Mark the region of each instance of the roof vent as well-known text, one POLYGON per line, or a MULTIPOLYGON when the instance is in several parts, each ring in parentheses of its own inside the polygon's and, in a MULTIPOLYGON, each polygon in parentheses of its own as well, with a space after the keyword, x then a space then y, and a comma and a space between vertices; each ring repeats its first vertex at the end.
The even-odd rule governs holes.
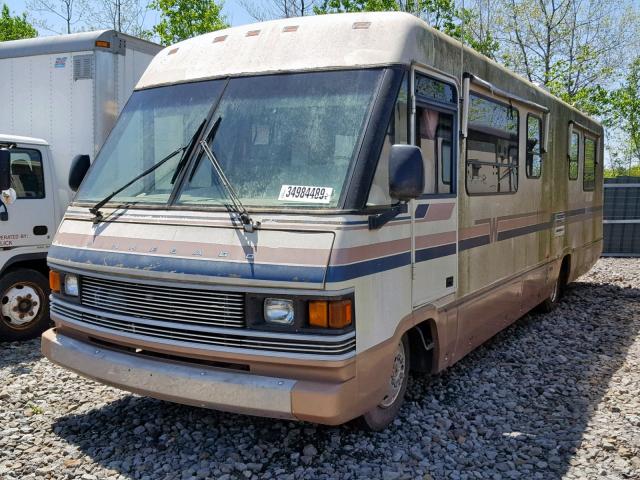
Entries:
POLYGON ((84 55, 75 55, 73 58, 73 65, 74 81, 82 79, 93 79, 93 62, 94 54, 86 54, 84 55))
POLYGON ((353 29, 367 29, 370 27, 371 23, 372 22, 354 22, 352 26, 353 29))

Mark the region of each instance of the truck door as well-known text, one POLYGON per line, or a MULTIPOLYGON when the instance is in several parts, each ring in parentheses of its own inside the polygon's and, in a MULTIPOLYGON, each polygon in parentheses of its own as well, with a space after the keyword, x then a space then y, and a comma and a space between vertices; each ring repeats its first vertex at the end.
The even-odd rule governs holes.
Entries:
POLYGON ((457 198, 458 118, 458 91, 455 80, 420 69, 414 69, 412 79, 412 110, 410 131, 413 143, 421 148, 425 172, 425 187, 423 195, 409 206, 412 217, 412 250, 413 274, 412 301, 414 308, 455 292, 457 282, 457 198))
POLYGON ((47 164, 49 160, 48 149, 42 149, 30 146, 17 146, 10 149, 10 155, 12 187, 16 192, 17 198, 15 202, 4 207, 0 204, 0 212, 7 211, 6 220, 0 222, 0 247, 7 249, 19 247, 39 247, 46 248, 50 243, 56 227, 54 210, 55 206, 55 186, 51 180, 52 166, 47 164))

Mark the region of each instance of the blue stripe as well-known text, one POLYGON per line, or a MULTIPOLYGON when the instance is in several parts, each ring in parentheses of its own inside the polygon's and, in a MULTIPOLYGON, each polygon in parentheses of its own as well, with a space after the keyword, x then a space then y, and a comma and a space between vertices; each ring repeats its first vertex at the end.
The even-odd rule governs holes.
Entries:
POLYGON ((325 267, 317 267, 261 264, 245 262, 241 263, 150 256, 139 254, 132 254, 97 251, 57 246, 52 246, 49 250, 49 259, 53 261, 67 261, 90 265, 97 265, 160 272, 221 277, 291 282, 314 283, 322 284, 325 267))
POLYGON ((417 263, 456 254, 457 249, 455 243, 454 243, 444 245, 417 250, 416 249, 415 255, 415 259, 417 263))
POLYGON ((489 244, 490 242, 490 235, 483 235, 482 236, 474 237, 467 239, 459 241, 459 250, 462 251, 489 244))
POLYGON ((427 213, 430 204, 421 204, 416 207, 415 212, 415 218, 417 219, 421 219, 425 217, 427 213))
POLYGON ((409 251, 403 253, 389 256, 376 259, 359 262, 352 264, 340 266, 329 266, 327 273, 327 282, 337 282, 373 274, 409 265, 411 261, 411 255, 409 251))
MULTIPOLYGON (((229 262, 185 259, 181 258, 146 256, 142 254, 131 254, 88 250, 56 246, 52 246, 49 251, 49 259, 53 261, 67 261, 89 265, 100 265, 149 271, 260 280, 313 283, 323 283, 324 267, 315 267, 229 262)), ((339 282, 374 274, 410 265, 411 261, 410 251, 402 253, 346 265, 329 266, 326 275, 326 282, 339 282)), ((416 251, 416 263, 455 254, 456 244, 449 244, 416 251)))

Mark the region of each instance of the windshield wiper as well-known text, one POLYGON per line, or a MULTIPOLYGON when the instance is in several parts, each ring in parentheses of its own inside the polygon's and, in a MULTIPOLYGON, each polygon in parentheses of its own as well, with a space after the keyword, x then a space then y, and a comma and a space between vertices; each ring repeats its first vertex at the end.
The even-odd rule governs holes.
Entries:
POLYGON ((135 177, 125 185, 113 192, 88 210, 94 215, 93 222, 95 224, 100 223, 104 219, 100 209, 114 197, 123 191, 134 183, 157 169, 178 154, 182 152, 181 158, 171 179, 171 184, 173 184, 179 173, 184 167, 190 152, 194 146, 197 139, 202 129, 206 123, 206 118, 194 133, 189 142, 173 151, 151 167, 135 177))
MULTIPOLYGON (((256 229, 260 227, 260 223, 253 220, 244 206, 233 186, 226 176, 222 168, 215 155, 206 141, 212 140, 214 135, 210 133, 207 140, 200 140, 200 146, 210 161, 228 196, 231 201, 230 207, 239 217, 242 222, 244 230, 248 233, 252 233, 256 229)), ((213 128, 211 133, 215 134, 214 129, 216 130, 222 118, 219 118, 213 128)))

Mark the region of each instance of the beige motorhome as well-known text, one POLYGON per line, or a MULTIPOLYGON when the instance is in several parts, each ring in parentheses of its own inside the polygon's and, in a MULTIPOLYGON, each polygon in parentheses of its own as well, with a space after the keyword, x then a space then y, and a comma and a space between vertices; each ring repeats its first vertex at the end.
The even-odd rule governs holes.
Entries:
POLYGON ((603 130, 598 123, 534 85, 412 17, 401 13, 367 13, 295 18, 227 29, 168 46, 152 61, 68 209, 48 255, 52 287, 51 312, 57 326, 43 334, 42 351, 52 361, 85 376, 130 391, 182 403, 230 411, 338 425, 359 416, 370 429, 385 428, 401 407, 409 372, 440 372, 534 307, 552 308, 566 285, 591 267, 601 252, 603 130))

